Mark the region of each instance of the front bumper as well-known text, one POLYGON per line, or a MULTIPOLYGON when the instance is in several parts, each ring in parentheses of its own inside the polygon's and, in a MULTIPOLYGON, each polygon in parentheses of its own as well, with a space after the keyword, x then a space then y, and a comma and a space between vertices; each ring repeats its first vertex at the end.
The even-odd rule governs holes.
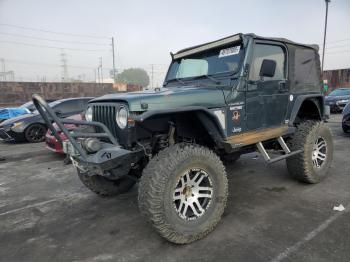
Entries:
POLYGON ((97 173, 101 175, 105 175, 104 171, 108 171, 113 169, 117 169, 116 173, 120 176, 127 175, 129 171, 139 160, 142 155, 142 151, 130 151, 114 145, 107 143, 102 143, 102 149, 93 154, 88 154, 87 158, 81 158, 80 156, 72 144, 68 140, 62 141, 63 152, 71 156, 73 164, 83 172, 90 172, 97 173))
MULTIPOLYGON (((51 151, 55 152, 56 153, 64 154, 63 150, 62 145, 51 133, 52 132, 48 131, 45 137, 46 148, 51 151)), ((59 134, 62 140, 62 141, 68 139, 63 135, 59 134)))
POLYGON ((25 140, 24 137, 23 133, 19 133, 15 132, 12 130, 8 128, 0 128, 0 140, 8 142, 15 141, 20 142, 25 140))
POLYGON ((330 106, 331 113, 332 112, 341 112, 343 110, 347 103, 343 102, 331 102, 333 103, 329 103, 325 104, 330 106))
POLYGON ((117 177, 127 175, 130 169, 140 160, 144 153, 142 149, 131 151, 122 148, 116 139, 105 125, 99 122, 91 121, 86 121, 67 119, 59 119, 44 99, 37 95, 33 95, 33 102, 57 141, 62 143, 63 152, 67 153, 70 157, 74 166, 76 167, 84 173, 93 174, 98 174, 104 176, 111 176, 111 172, 107 172, 113 169, 117 169, 117 177), (98 149, 90 150, 87 142, 90 138, 97 139, 100 141, 98 149), (65 124, 71 124, 77 126, 74 130, 70 131, 65 127, 65 124), (63 140, 58 133, 57 128, 67 137, 67 140, 63 140), (52 120, 56 123, 57 129, 52 125, 52 120), (109 143, 100 142, 108 139, 109 143), (78 127, 90 127, 90 129, 82 128, 78 127))

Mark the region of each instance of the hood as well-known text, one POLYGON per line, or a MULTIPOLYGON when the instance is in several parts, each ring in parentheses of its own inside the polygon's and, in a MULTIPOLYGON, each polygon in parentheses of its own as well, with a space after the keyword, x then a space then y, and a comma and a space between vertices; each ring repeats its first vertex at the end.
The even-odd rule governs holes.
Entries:
POLYGON ((182 87, 162 88, 161 91, 147 91, 113 94, 109 94, 92 100, 90 103, 99 102, 127 102, 131 111, 140 111, 151 110, 170 109, 188 106, 203 106, 209 108, 225 106, 225 101, 223 91, 214 87, 200 88, 190 86, 186 87, 182 87), (143 106, 142 108, 140 104, 147 104, 147 109, 143 106))
POLYGON ((15 123, 20 122, 31 120, 38 118, 38 119, 42 117, 38 114, 34 114, 30 113, 32 114, 19 115, 21 116, 14 117, 4 121, 0 123, 0 126, 5 126, 10 125, 15 123))
POLYGON ((332 101, 336 101, 346 99, 350 99, 350 95, 346 95, 344 96, 326 96, 325 99, 326 102, 332 101))

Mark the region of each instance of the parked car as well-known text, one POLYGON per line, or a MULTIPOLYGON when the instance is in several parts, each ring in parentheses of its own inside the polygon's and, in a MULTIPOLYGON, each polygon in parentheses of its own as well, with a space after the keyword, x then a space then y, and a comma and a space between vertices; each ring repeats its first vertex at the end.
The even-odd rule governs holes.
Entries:
POLYGON ((26 114, 30 114, 31 112, 26 108, 0 108, 0 123, 11 118, 26 114))
MULTIPOLYGON (((26 114, 30 114, 32 112, 36 110, 36 109, 32 101, 30 101, 18 107, 12 107, 4 108, 0 108, 0 123, 8 119, 22 115, 26 114)), ((50 104, 50 102, 56 101, 54 100, 49 99, 47 100, 50 104)))
POLYGON ((350 101, 345 107, 343 110, 342 115, 343 113, 342 124, 342 130, 343 128, 344 133, 349 133, 350 131, 350 101))
MULTIPOLYGON (((12 118, 5 121, 0 124, 0 139, 7 141, 13 141, 20 142, 25 141, 33 143, 38 142, 44 141, 45 135, 47 131, 47 126, 45 122, 39 113, 35 109, 32 113, 12 118)), ((59 100, 49 103, 52 108, 57 116, 61 118, 68 117, 82 112, 85 108, 87 104, 93 97, 81 97, 79 98, 75 98, 63 99, 59 100)))
MULTIPOLYGON (((45 136, 45 138, 46 148, 50 150, 51 151, 62 154, 64 154, 63 150, 62 145, 54 136, 51 130, 49 128, 45 136)), ((57 133, 60 137, 62 141, 67 140, 67 136, 60 130, 59 129, 56 123, 53 123, 54 128, 57 130, 57 133)), ((83 120, 83 118, 81 114, 77 114, 70 117, 68 117, 68 119, 79 120, 83 120)), ((65 124, 64 126, 70 131, 76 128, 77 126, 73 124, 65 124)))
POLYGON ((33 99, 43 115, 50 116, 60 126, 68 139, 63 142, 63 148, 70 157, 83 184, 98 195, 109 196, 127 192, 140 179, 138 190, 138 202, 140 211, 160 235, 175 243, 189 243, 202 238, 214 229, 223 214, 228 196, 228 182, 222 159, 235 161, 243 154, 259 151, 268 164, 286 159, 286 167, 292 177, 305 183, 317 183, 326 177, 333 158, 333 139, 328 126, 323 121, 326 117, 321 81, 318 46, 295 43, 283 38, 260 37, 253 34, 237 34, 216 41, 185 49, 171 55, 171 63, 161 91, 148 91, 105 95, 90 101, 85 113, 85 121, 79 121, 79 125, 95 126, 95 133, 82 131, 71 133, 64 128, 65 119, 59 119, 40 96, 34 94, 33 99), (271 151, 284 154, 277 156, 270 155, 271 151))
MULTIPOLYGON (((36 109, 32 101, 29 101, 25 103, 20 106, 19 108, 23 108, 27 109, 31 112, 35 111, 36 109)), ((47 99, 45 100, 49 103, 56 101, 53 99, 47 99)))
POLYGON ((325 104, 329 106, 332 113, 337 113, 342 112, 342 111, 346 105, 350 100, 350 87, 346 87, 342 88, 339 88, 332 91, 329 95, 325 97, 325 104))

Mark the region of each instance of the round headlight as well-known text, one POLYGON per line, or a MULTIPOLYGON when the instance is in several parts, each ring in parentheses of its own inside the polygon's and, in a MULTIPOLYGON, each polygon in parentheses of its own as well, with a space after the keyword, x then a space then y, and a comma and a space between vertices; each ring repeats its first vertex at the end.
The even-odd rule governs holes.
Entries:
POLYGON ((127 125, 128 116, 128 112, 126 108, 123 106, 121 106, 118 110, 116 116, 116 121, 118 125, 121 129, 124 129, 127 125))
POLYGON ((89 107, 86 109, 85 116, 86 121, 92 121, 92 107, 89 107))

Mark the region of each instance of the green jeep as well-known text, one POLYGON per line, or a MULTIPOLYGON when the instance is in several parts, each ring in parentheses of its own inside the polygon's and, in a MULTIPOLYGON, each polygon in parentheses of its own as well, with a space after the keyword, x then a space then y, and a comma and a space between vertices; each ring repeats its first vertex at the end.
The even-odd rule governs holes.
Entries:
POLYGON ((333 145, 331 132, 323 122, 326 116, 320 71, 320 65, 317 46, 300 44, 281 38, 268 38, 250 34, 237 34, 226 38, 182 50, 171 55, 172 60, 162 88, 152 91, 105 95, 89 102, 84 121, 79 121, 59 119, 40 96, 33 95, 34 103, 55 136, 61 140, 51 122, 55 122, 69 139, 63 142, 64 151, 69 155, 83 184, 98 195, 109 196, 125 193, 140 179, 138 197, 140 211, 151 223, 161 236, 174 243, 189 243, 204 237, 214 229, 223 214, 228 194, 228 184, 224 162, 235 161, 243 154, 258 150, 269 164, 286 158, 287 169, 293 178, 306 183, 317 183, 325 177, 332 161, 333 145), (81 126, 73 131, 66 129, 64 124, 73 124, 81 126))

